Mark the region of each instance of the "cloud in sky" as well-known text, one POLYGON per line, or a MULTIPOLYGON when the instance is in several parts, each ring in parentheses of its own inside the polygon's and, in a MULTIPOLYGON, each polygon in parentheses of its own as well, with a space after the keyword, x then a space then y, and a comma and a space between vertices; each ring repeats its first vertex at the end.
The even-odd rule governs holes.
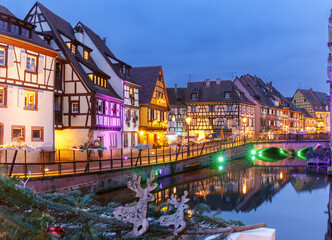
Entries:
MULTIPOLYGON (((207 78, 213 79, 217 77, 224 79, 230 79, 234 76, 246 73, 255 74, 266 81, 271 81, 286 96, 292 96, 300 82, 302 87, 328 92, 326 71, 327 50, 327 26, 332 4, 330 0, 321 0, 317 1, 307 0, 212 0, 206 1, 178 0, 110 0, 91 1, 87 0, 76 0, 72 1, 58 0, 56 1, 39 1, 54 12, 74 25, 80 20, 103 37, 107 37, 107 43, 116 56, 133 66, 141 66, 162 65, 167 86, 173 86, 175 82, 184 87, 188 79, 188 74, 192 74, 192 81, 201 81, 207 78)), ((18 17, 23 18, 35 2, 28 0, 4 0, 1 4, 5 5, 18 17)))

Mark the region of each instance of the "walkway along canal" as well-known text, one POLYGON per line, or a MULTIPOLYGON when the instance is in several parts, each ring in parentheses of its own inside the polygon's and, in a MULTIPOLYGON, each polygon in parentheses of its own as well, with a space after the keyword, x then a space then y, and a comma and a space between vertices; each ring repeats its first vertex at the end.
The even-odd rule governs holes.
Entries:
MULTIPOLYGON (((212 142, 192 147, 192 152, 190 157, 185 157, 186 149, 176 153, 167 155, 157 153, 154 158, 149 155, 145 156, 143 153, 142 165, 134 167, 134 157, 130 159, 122 160, 122 164, 115 164, 115 160, 104 159, 98 160, 91 160, 87 172, 84 171, 87 162, 52 163, 66 167, 70 169, 65 175, 61 170, 61 175, 56 173, 52 174, 34 174, 32 179, 29 180, 28 185, 34 187, 37 192, 62 191, 67 191, 73 189, 79 189, 85 192, 99 192, 126 186, 127 182, 134 174, 141 175, 143 179, 147 178, 152 170, 158 171, 160 178, 190 171, 200 168, 204 168, 215 167, 218 156, 222 153, 228 160, 241 159, 253 163, 248 158, 248 154, 252 148, 259 149, 270 147, 275 147, 291 150, 314 146, 319 142, 324 146, 328 146, 328 140, 324 139, 317 140, 304 140, 300 142, 293 140, 276 140, 273 142, 246 142, 240 139, 230 142, 229 139, 223 142, 220 141, 212 142), (114 165, 112 169, 105 167, 107 162, 114 165), (71 170, 76 166, 76 174, 71 170), (185 158, 179 158, 182 154, 185 158)), ((288 166, 305 166, 306 162, 299 159, 287 159, 274 163, 267 163, 255 160, 255 164, 262 165, 270 164, 288 166)))

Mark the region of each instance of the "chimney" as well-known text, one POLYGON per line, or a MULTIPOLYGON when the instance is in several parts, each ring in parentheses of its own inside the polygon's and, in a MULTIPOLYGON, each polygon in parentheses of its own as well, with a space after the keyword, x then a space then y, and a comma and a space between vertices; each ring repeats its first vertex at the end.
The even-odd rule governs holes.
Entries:
POLYGON ((106 39, 108 38, 104 37, 103 40, 104 44, 106 44, 106 39))
POLYGON ((205 82, 207 87, 211 86, 210 85, 210 79, 206 79, 205 82))
POLYGON ((177 93, 177 84, 175 84, 175 90, 174 91, 176 95, 177 93))
POLYGON ((220 85, 221 81, 221 78, 216 78, 216 85, 220 85))

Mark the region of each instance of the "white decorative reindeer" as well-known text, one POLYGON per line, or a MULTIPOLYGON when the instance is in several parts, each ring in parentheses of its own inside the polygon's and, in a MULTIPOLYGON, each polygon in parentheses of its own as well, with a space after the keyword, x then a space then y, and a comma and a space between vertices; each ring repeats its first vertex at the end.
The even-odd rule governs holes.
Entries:
POLYGON ((137 236, 141 236, 147 231, 149 227, 149 223, 147 219, 147 206, 150 201, 155 201, 155 197, 152 192, 157 188, 157 185, 153 183, 156 178, 155 171, 151 171, 151 178, 147 178, 147 187, 144 189, 141 188, 141 176, 139 177, 136 175, 133 176, 133 182, 129 181, 127 184, 128 188, 137 193, 136 195, 139 199, 138 203, 134 206, 130 207, 118 207, 113 213, 116 218, 123 221, 131 223, 134 225, 133 231, 133 235, 137 236))
POLYGON ((168 203, 174 205, 177 210, 175 214, 161 216, 158 221, 159 222, 161 226, 165 226, 167 227, 171 225, 174 225, 174 235, 176 235, 184 230, 186 226, 186 222, 184 220, 184 210, 189 209, 189 207, 186 203, 191 199, 187 198, 188 192, 184 190, 184 194, 182 197, 180 202, 177 201, 177 196, 172 194, 170 199, 168 199, 168 203))

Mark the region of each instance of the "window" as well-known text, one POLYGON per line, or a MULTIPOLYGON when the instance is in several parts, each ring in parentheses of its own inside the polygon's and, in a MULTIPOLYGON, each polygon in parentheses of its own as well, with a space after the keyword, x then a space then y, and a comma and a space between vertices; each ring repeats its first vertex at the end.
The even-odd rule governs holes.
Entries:
POLYGON ((37 109, 37 92, 35 91, 25 91, 25 109, 37 109))
POLYGON ((88 50, 84 50, 84 54, 82 55, 84 55, 84 59, 88 60, 89 58, 89 51, 88 50))
POLYGON ((225 93, 224 94, 224 98, 226 99, 230 99, 230 94, 231 93, 227 92, 225 93))
POLYGON ((230 105, 227 106, 227 111, 230 112, 232 111, 232 106, 230 105))
POLYGON ((88 75, 91 80, 92 82, 94 78, 94 75, 91 73, 89 74, 88 75))
POLYGON ((15 141, 20 140, 25 141, 25 126, 12 126, 12 141, 15 141))
POLYGON ((6 49, 4 48, 0 48, 0 64, 1 66, 5 66, 6 64, 6 49))
POLYGON ((192 101, 193 100, 197 100, 197 93, 192 93, 191 96, 192 101))
POLYGON ((44 128, 42 127, 32 127, 31 130, 31 139, 32 137, 31 141, 44 141, 44 128))
POLYGON ((57 95, 55 95, 54 98, 54 102, 55 102, 54 106, 54 110, 57 112, 61 112, 61 96, 57 95))
POLYGON ((27 68, 26 66, 27 71, 34 72, 36 72, 36 66, 37 60, 37 56, 32 55, 28 54, 27 57, 27 68))
POLYGON ((8 22, 0 20, 0 30, 8 31, 8 22))
POLYGON ((117 146, 117 138, 116 134, 110 134, 110 147, 112 148, 116 148, 117 146))
POLYGON ((214 112, 214 106, 213 105, 209 105, 209 112, 214 112))
POLYGON ((76 54, 76 45, 72 44, 71 47, 71 52, 74 54, 76 54))
POLYGON ((24 37, 30 38, 30 30, 26 29, 27 28, 22 28, 22 33, 20 34, 24 37))
POLYGON ((6 89, 5 87, 1 87, 0 85, 0 107, 6 106, 6 89))
POLYGON ((114 116, 115 115, 117 114, 117 104, 113 104, 112 112, 114 116))
POLYGON ((17 35, 19 35, 19 33, 20 27, 18 25, 12 24, 11 27, 11 33, 13 33, 17 35))
POLYGON ((98 100, 97 110, 99 114, 105 114, 105 101, 98 100))
POLYGON ((76 114, 79 113, 79 102, 78 101, 75 101, 71 102, 71 109, 72 113, 76 114))
POLYGON ((191 106, 191 112, 196 112, 196 106, 191 106))
POLYGON ((66 44, 69 49, 71 48, 71 44, 72 43, 68 42, 66 44))

